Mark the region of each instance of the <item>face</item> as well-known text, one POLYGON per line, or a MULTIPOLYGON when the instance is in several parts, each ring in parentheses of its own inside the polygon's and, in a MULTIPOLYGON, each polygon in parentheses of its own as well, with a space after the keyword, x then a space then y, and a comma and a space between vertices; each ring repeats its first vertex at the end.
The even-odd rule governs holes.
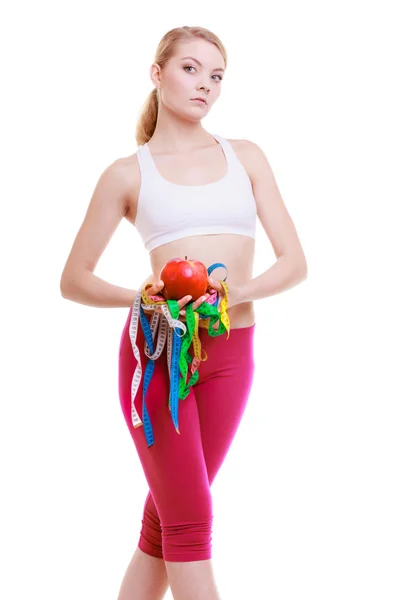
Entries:
POLYGON ((151 77, 153 82, 159 90, 161 102, 175 112, 184 113, 189 119, 198 120, 204 118, 221 93, 221 81, 224 76, 224 59, 217 47, 213 44, 201 39, 178 44, 174 55, 167 63, 162 71, 156 63, 151 66, 151 77), (206 103, 194 101, 196 97, 204 98, 206 103))

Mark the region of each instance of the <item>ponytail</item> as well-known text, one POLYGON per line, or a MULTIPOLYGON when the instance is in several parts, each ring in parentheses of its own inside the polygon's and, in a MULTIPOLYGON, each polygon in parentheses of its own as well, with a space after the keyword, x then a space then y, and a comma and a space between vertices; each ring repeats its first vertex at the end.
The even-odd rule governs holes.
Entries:
MULTIPOLYGON (((220 51, 224 59, 225 67, 227 63, 227 53, 220 39, 212 32, 206 28, 189 26, 185 26, 172 29, 165 34, 158 45, 155 56, 155 61, 162 70, 176 50, 176 46, 180 43, 190 41, 197 38, 205 40, 215 45, 220 51)), ((158 116, 159 100, 158 88, 154 88, 146 100, 140 112, 139 118, 136 128, 136 139, 137 145, 142 145, 148 142, 151 138, 155 130, 158 116)))
POLYGON ((154 88, 147 98, 142 108, 136 128, 136 141, 137 145, 142 145, 149 141, 153 134, 157 123, 158 107, 159 100, 158 99, 158 92, 157 88, 154 88))

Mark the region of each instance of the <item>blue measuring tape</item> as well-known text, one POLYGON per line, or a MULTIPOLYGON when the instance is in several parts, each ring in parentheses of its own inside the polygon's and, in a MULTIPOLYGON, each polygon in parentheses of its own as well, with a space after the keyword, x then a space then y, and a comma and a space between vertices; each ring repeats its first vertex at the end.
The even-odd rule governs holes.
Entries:
MULTIPOLYGON (((134 404, 136 394, 140 384, 142 372, 139 353, 136 343, 138 320, 140 320, 145 339, 145 354, 149 358, 144 375, 142 410, 143 425, 148 447, 154 445, 154 434, 147 408, 145 399, 155 368, 155 361, 162 353, 166 340, 168 341, 167 358, 170 380, 169 407, 173 423, 178 434, 180 434, 178 416, 179 401, 184 399, 190 394, 190 388, 199 380, 199 373, 196 368, 186 383, 188 371, 186 360, 192 363, 192 358, 188 351, 191 344, 191 337, 195 324, 194 312, 191 306, 187 306, 187 316, 188 330, 185 324, 178 319, 180 310, 177 300, 170 300, 161 306, 163 315, 157 312, 153 312, 150 326, 143 308, 150 309, 159 308, 157 304, 141 304, 143 290, 139 290, 133 305, 129 332, 134 354, 138 362, 132 381, 131 391, 132 395, 131 403, 133 427, 137 427, 142 425, 134 404), (161 318, 156 350, 154 350, 154 341, 161 318), (184 333, 177 335, 180 328, 184 333)), ((197 310, 200 319, 210 318, 209 335, 214 336, 220 335, 226 331, 225 325, 221 321, 217 330, 212 328, 212 324, 218 320, 219 315, 218 310, 219 298, 218 293, 215 300, 212 304, 204 302, 197 310)), ((217 267, 224 267, 228 273, 226 266, 221 263, 214 263, 207 270, 209 276, 217 267)), ((223 281, 227 280, 227 274, 223 281)))

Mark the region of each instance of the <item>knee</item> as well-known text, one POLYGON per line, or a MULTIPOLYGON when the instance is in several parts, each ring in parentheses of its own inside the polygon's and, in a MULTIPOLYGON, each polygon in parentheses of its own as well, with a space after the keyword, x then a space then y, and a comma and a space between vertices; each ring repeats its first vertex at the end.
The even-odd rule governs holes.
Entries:
POLYGON ((163 558, 162 543, 162 533, 159 518, 151 498, 148 498, 146 503, 142 521, 142 525, 138 547, 145 553, 158 558, 163 558))
POLYGON ((212 532, 213 516, 211 516, 203 521, 185 522, 161 525, 162 535, 162 543, 163 557, 165 561, 178 562, 183 562, 205 560, 211 559, 212 555, 212 532))

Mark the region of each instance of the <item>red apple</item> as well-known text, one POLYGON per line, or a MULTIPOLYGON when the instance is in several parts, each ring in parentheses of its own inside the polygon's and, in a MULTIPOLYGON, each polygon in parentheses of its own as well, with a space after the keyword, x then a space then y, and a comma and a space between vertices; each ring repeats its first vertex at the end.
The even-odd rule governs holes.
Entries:
POLYGON ((206 267, 201 261, 193 260, 188 260, 185 256, 185 260, 178 258, 173 259, 166 263, 162 269, 160 275, 160 279, 164 282, 164 286, 161 292, 166 300, 179 300, 188 295, 193 296, 191 301, 195 301, 200 297, 206 293, 209 284, 208 279, 208 272, 206 267))

